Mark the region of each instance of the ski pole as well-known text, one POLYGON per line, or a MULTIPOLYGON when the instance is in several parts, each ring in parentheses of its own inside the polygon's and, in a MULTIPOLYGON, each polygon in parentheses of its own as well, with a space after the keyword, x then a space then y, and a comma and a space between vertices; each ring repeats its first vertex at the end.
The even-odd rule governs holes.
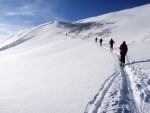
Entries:
POLYGON ((126 57, 129 64, 130 62, 127 54, 126 57))

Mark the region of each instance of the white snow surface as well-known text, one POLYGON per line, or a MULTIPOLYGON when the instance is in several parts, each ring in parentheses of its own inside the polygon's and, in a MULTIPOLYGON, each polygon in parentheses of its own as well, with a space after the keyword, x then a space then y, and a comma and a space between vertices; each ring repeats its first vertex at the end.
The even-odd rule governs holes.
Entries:
POLYGON ((59 22, 49 22, 32 29, 21 31, 11 36, 0 39, 0 108, 0 113, 149 113, 150 111, 150 35, 150 4, 121 11, 107 14, 78 21, 73 23, 59 22), (122 41, 126 41, 129 49, 126 59, 126 64, 124 68, 120 68, 119 63, 119 47, 122 41), (113 52, 109 50, 109 43, 110 37, 114 39, 115 43, 113 52), (99 43, 95 43, 94 37, 103 38, 103 46, 101 47, 99 43))

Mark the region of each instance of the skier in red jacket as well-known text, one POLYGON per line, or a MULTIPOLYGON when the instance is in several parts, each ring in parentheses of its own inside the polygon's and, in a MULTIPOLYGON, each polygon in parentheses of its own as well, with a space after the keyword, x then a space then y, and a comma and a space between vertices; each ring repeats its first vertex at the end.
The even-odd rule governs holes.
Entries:
POLYGON ((125 57, 128 50, 128 48, 125 41, 123 41, 122 45, 121 43, 119 50, 120 48, 120 56, 121 56, 120 60, 121 64, 119 65, 124 66, 125 62, 125 57))

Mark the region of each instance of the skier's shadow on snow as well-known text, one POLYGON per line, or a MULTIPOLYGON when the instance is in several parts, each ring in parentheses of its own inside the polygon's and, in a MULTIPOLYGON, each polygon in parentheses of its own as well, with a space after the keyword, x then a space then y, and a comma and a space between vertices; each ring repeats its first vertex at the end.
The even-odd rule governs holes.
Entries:
POLYGON ((128 65, 130 65, 140 63, 144 63, 148 62, 146 63, 150 62, 150 59, 146 60, 136 61, 129 63, 125 64, 128 65))

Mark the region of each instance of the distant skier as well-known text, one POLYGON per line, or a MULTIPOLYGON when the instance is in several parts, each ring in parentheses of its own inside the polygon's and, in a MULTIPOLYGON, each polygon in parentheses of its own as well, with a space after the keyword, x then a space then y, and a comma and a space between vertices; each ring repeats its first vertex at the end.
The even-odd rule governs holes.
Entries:
POLYGON ((113 49, 113 44, 115 43, 113 39, 111 37, 110 43, 109 41, 110 47, 111 52, 113 49))
POLYGON ((66 35, 67 37, 67 32, 66 35))
POLYGON ((100 46, 102 46, 102 43, 103 39, 101 37, 100 42, 100 46))
POLYGON ((95 41, 97 43, 98 38, 96 36, 95 41))
POLYGON ((125 62, 125 57, 128 50, 128 48, 125 41, 123 41, 122 45, 121 43, 119 50, 120 48, 120 57, 121 55, 120 60, 120 65, 123 66, 124 66, 125 62))

